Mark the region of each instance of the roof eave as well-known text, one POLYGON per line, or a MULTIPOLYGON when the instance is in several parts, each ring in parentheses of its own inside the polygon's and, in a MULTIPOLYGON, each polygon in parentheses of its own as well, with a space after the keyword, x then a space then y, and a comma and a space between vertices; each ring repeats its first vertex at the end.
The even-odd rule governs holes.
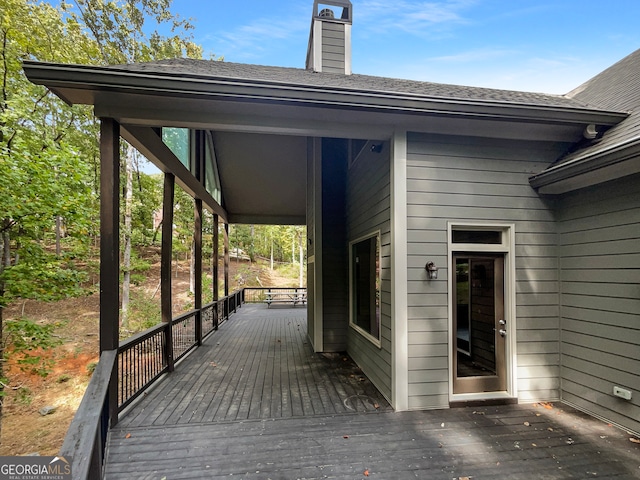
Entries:
MULTIPOLYGON (((539 174, 530 177, 529 182, 532 187, 542 194, 561 194, 594 184, 593 178, 608 168, 615 166, 619 177, 639 172, 638 167, 640 163, 640 136, 632 140, 612 147, 606 150, 577 158, 569 162, 556 165, 539 174), (580 177, 586 178, 591 177, 588 181, 579 181, 580 177), (626 168, 619 168, 625 163, 626 168)), ((604 180, 611 180, 614 178, 608 177, 604 180)))
POLYGON ((615 125, 629 115, 625 113, 575 107, 532 105, 483 100, 432 97, 400 92, 376 92, 334 87, 326 87, 240 78, 168 74, 126 71, 96 66, 55 64, 28 61, 24 63, 24 71, 31 82, 47 86, 68 103, 91 103, 86 93, 102 91, 181 97, 186 96, 230 100, 249 100, 259 102, 277 102, 291 105, 328 106, 343 108, 371 109, 388 112, 409 112, 425 114, 443 114, 482 118, 496 118, 518 121, 528 121, 548 123, 595 124, 606 126, 615 125))

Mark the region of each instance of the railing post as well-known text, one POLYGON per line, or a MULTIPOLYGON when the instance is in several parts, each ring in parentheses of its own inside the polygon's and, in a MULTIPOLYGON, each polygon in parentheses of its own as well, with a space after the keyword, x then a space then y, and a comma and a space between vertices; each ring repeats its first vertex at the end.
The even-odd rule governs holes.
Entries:
POLYGON ((165 172, 164 179, 163 212, 161 255, 161 312, 162 320, 167 326, 165 332, 164 352, 169 372, 174 371, 173 344, 172 319, 172 294, 171 290, 172 282, 171 275, 172 253, 173 217, 174 209, 175 175, 165 172))

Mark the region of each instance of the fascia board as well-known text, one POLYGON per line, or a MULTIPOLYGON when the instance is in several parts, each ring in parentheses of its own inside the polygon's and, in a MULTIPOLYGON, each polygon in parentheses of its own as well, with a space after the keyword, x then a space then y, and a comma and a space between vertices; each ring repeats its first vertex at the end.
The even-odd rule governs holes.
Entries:
POLYGON ((78 100, 87 98, 86 91, 116 91, 124 93, 145 93, 151 95, 203 98, 322 106, 373 111, 400 112, 459 116, 469 118, 498 118, 507 120, 552 123, 615 125, 629 115, 625 113, 574 107, 546 106, 495 101, 423 96, 404 92, 373 91, 352 89, 341 87, 321 87, 309 85, 247 79, 175 75, 125 71, 108 68, 82 65, 66 65, 25 62, 24 69, 29 79, 34 83, 45 85, 55 91, 65 89, 68 101, 75 102, 72 90, 81 91, 78 100))
MULTIPOLYGON (((640 158, 640 138, 636 138, 631 142, 627 142, 612 147, 606 150, 590 156, 580 157, 566 163, 562 163, 552 167, 537 175, 530 177, 529 182, 533 188, 540 190, 555 184, 583 175, 592 173, 604 168, 627 161, 634 158, 640 158)), ((559 194, 575 189, 575 187, 564 189, 560 187, 554 190, 554 193, 559 194)), ((627 172, 620 172, 627 176, 627 172)))

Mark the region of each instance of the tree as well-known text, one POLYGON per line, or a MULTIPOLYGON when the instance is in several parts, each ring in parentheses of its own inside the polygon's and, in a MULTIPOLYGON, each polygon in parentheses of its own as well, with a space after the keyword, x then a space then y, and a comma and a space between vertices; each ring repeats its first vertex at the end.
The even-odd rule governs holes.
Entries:
MULTIPOLYGON (((85 26, 98 47, 104 63, 109 64, 128 63, 182 57, 202 58, 202 49, 194 43, 187 32, 193 28, 189 22, 170 13, 171 0, 140 0, 118 1, 92 0, 74 0, 72 6, 62 5, 68 15, 78 23, 85 26), (145 34, 145 23, 149 20, 155 22, 157 26, 169 24, 172 34, 168 37, 164 37, 155 30, 149 35, 145 34)), ((133 194, 131 193, 134 158, 134 149, 128 145, 124 159, 125 182, 124 199, 123 257, 122 315, 121 320, 126 326, 129 300, 131 260, 133 194)))
MULTIPOLYGON (((0 260, 0 349, 2 345, 2 311, 7 302, 16 297, 50 300, 77 293, 80 277, 68 259, 49 254, 46 241, 56 230, 56 224, 65 226, 66 234, 86 242, 90 233, 96 233, 99 175, 97 144, 98 127, 90 109, 82 106, 69 107, 42 87, 31 84, 21 71, 21 61, 25 59, 65 63, 108 64, 186 56, 199 57, 203 51, 189 37, 190 24, 170 13, 171 0, 137 0, 121 1, 77 0, 72 4, 61 2, 56 5, 25 0, 0 0, 0 179, 0 260), (147 25, 149 21, 170 26, 171 36, 163 36, 147 25)), ((2 365, 0 361, 0 380, 2 376, 2 365)), ((0 360, 5 353, 0 350, 0 360)))
MULTIPOLYGON (((47 61, 69 62, 73 59, 82 62, 89 62, 97 51, 93 42, 85 36, 77 23, 63 18, 59 11, 48 4, 36 4, 23 0, 0 0, 0 179, 0 216, 0 379, 3 375, 3 309, 7 302, 16 297, 50 300, 77 293, 80 277, 68 260, 49 254, 43 241, 55 227, 56 219, 65 224, 67 233, 78 238, 86 237, 92 203, 86 181, 90 169, 85 159, 96 158, 85 150, 88 145, 79 132, 87 131, 95 124, 88 108, 69 108, 43 88, 29 83, 21 71, 21 61, 27 57, 47 61)), ((0 397, 3 392, 4 381, 0 387, 0 397)))

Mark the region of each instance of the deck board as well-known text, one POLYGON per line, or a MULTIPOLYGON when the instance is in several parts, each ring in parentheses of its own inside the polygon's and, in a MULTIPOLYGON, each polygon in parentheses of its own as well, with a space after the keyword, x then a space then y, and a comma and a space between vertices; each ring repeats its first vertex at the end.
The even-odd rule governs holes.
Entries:
POLYGON ((399 480, 410 479, 528 479, 640 478, 640 446, 629 441, 629 435, 560 403, 548 410, 541 405, 513 405, 395 413, 349 358, 343 355, 319 355, 312 352, 306 337, 304 310, 245 305, 155 387, 127 411, 110 434, 105 475, 106 479, 276 479, 365 478, 365 470, 371 478, 399 480))

